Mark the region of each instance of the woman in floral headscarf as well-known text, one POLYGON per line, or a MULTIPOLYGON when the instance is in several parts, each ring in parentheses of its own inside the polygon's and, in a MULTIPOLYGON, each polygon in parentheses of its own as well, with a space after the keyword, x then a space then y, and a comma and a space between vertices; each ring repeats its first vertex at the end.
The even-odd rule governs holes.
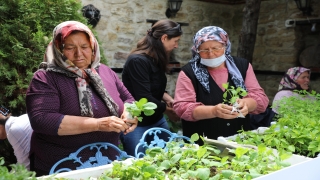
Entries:
MULTIPOLYGON (((44 62, 40 65, 40 69, 35 73, 28 90, 26 98, 27 111, 33 131, 31 142, 30 159, 30 170, 35 171, 39 176, 48 174, 50 169, 56 162, 84 145, 96 142, 109 142, 118 146, 120 132, 128 133, 133 131, 137 125, 137 119, 127 119, 124 110, 124 103, 134 101, 134 99, 111 69, 100 63, 100 54, 98 42, 88 27, 80 22, 72 21, 67 21, 56 26, 53 32, 53 39, 48 46, 45 56, 44 62)), ((81 156, 83 160, 93 156, 89 152, 84 152, 81 156)), ((107 150, 109 159, 115 159, 114 152, 107 150)), ((71 169, 80 164, 75 163, 71 163, 66 166, 71 169)))
MULTIPOLYGON (((297 96, 299 95, 293 91, 296 90, 304 90, 309 91, 309 86, 311 70, 303 67, 294 67, 289 69, 288 69, 286 73, 281 80, 279 85, 278 92, 275 96, 273 101, 273 105, 276 106, 276 101, 278 101, 284 97, 297 96)), ((277 107, 273 107, 273 111, 277 114, 277 107)))
MULTIPOLYGON (((213 26, 208 26, 198 31, 194 37, 193 42, 192 53, 193 57, 188 64, 183 67, 178 77, 175 93, 174 105, 174 109, 179 116, 183 119, 182 122, 183 134, 190 137, 194 133, 214 139, 220 136, 228 136, 236 134, 238 130, 242 129, 246 130, 250 129, 248 113, 259 113, 265 110, 269 102, 267 97, 263 90, 260 86, 256 78, 251 65, 246 59, 231 57, 231 45, 227 33, 219 27, 213 26), (240 87, 248 92, 247 96, 237 100, 239 111, 232 112, 234 106, 223 103, 223 94, 225 90, 222 84, 229 82, 229 86, 240 87), (242 114, 246 118, 237 118, 242 114)), ((202 144, 202 142, 197 143, 202 144)))

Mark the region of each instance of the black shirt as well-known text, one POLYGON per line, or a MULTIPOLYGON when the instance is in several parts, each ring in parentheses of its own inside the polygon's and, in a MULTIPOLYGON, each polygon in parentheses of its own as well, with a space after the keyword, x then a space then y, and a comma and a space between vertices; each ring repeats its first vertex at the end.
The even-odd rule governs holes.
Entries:
POLYGON ((163 102, 161 102, 167 83, 167 79, 164 71, 159 68, 153 61, 154 60, 150 56, 138 54, 131 54, 128 58, 124 66, 122 76, 122 80, 125 86, 135 99, 137 101, 143 98, 147 98, 148 101, 156 104, 157 108, 152 116, 146 116, 142 115, 143 119, 142 122, 138 122, 138 126, 145 126, 153 124, 161 119, 166 108, 166 104, 163 102))

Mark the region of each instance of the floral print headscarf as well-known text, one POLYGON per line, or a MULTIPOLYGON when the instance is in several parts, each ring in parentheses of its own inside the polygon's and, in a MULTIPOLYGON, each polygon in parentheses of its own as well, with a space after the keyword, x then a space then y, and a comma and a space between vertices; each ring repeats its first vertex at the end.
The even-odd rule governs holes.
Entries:
POLYGON ((38 67, 47 71, 53 71, 64 74, 69 77, 73 77, 77 85, 78 92, 81 112, 81 116, 93 117, 93 113, 91 101, 92 97, 92 93, 86 80, 86 78, 89 78, 95 89, 103 100, 110 111, 111 115, 118 116, 118 106, 111 97, 105 88, 99 75, 96 70, 100 65, 100 52, 98 43, 95 37, 91 31, 87 26, 80 22, 74 21, 66 21, 56 26, 53 31, 53 39, 48 46, 44 58, 44 62, 38 67), (64 44, 65 39, 74 31, 80 31, 84 32, 88 34, 93 54, 92 65, 86 69, 82 70, 80 69, 64 56, 63 52, 64 44))
POLYGON ((311 70, 303 67, 294 67, 289 69, 288 69, 286 73, 281 80, 280 83, 278 90, 278 91, 285 90, 302 90, 301 86, 297 83, 296 82, 296 81, 300 75, 304 72, 308 71, 310 76, 311 70))
POLYGON ((216 26, 207 26, 198 31, 195 35, 193 39, 193 46, 191 49, 193 56, 194 57, 190 60, 192 68, 196 77, 200 83, 207 92, 210 92, 209 81, 209 73, 206 67, 200 63, 201 58, 197 51, 200 45, 205 42, 211 40, 217 41, 225 45, 226 47, 225 53, 226 61, 226 65, 228 70, 231 75, 231 78, 234 83, 236 87, 240 87, 246 90, 245 84, 241 74, 239 70, 235 64, 233 59, 231 55, 231 44, 229 40, 228 34, 221 28, 216 26))

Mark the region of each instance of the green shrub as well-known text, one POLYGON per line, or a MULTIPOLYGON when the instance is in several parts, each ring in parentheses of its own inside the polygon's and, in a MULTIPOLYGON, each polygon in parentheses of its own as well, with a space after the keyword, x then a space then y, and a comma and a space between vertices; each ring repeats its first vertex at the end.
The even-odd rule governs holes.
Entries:
MULTIPOLYGON (((64 21, 70 20, 74 20, 82 22, 87 25, 86 20, 82 15, 81 10, 82 6, 81 1, 77 0, 2 0, 0 7, 0 77, 0 103, 10 108, 13 113, 17 115, 25 113, 25 93, 27 89, 34 72, 36 71, 40 62, 42 62, 46 47, 52 38, 52 32, 55 26, 64 21)), ((102 57, 102 63, 107 63, 103 55, 103 51, 101 51, 102 57)))

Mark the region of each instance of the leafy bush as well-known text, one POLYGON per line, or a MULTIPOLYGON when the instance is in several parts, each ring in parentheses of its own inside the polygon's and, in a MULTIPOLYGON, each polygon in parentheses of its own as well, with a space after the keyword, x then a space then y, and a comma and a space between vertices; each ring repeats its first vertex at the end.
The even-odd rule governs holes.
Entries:
MULTIPOLYGON (((42 62, 45 50, 52 37, 52 32, 55 26, 64 21, 71 20, 79 21, 86 24, 87 20, 81 15, 81 1, 77 0, 2 0, 0 7, 0 43, 1 41, 0 50, 0 95, 1 103, 10 108, 14 114, 19 115, 25 113, 25 93, 33 74, 37 69, 40 62, 42 62)), ((106 63, 106 60, 103 56, 102 63, 106 63)))
POLYGON ((268 147, 276 148, 281 153, 288 153, 288 152, 310 157, 316 157, 320 151, 320 120, 319 122, 320 116, 319 112, 320 110, 320 94, 313 91, 310 93, 304 90, 302 91, 296 91, 301 95, 297 96, 284 97, 280 100, 276 102, 273 106, 278 107, 278 119, 276 124, 271 125, 269 129, 265 130, 262 135, 251 131, 243 132, 235 139, 238 143, 258 145, 263 144, 268 147))
POLYGON ((7 168, 8 167, 2 166, 4 163, 4 161, 1 157, 0 159, 0 179, 7 180, 11 179, 20 180, 30 179, 31 180, 36 180, 35 173, 27 170, 24 166, 20 165, 11 165, 12 168, 10 172, 7 168))

